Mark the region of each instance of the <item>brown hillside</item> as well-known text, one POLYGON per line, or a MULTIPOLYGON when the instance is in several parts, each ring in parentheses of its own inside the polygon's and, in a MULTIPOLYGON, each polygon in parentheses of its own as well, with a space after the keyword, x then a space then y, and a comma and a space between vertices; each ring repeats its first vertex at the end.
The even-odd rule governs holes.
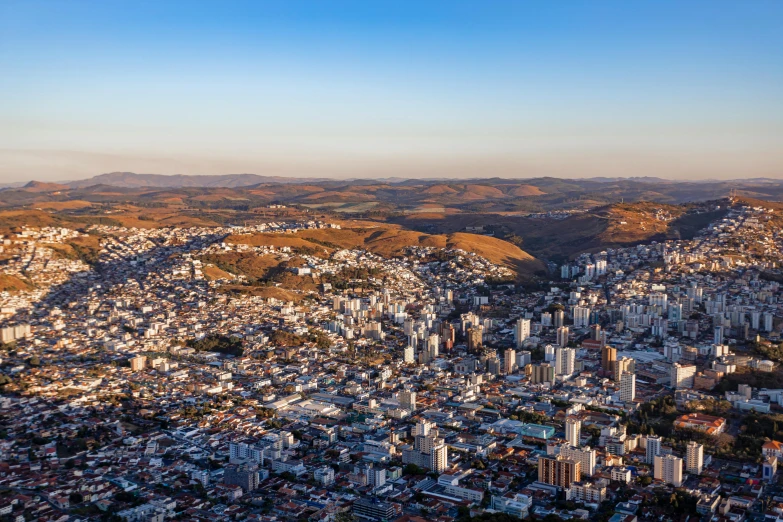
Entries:
POLYGON ((20 291, 29 290, 33 288, 33 285, 17 276, 5 274, 0 274, 0 292, 7 292, 14 293, 20 291))
POLYGON ((512 196, 518 197, 537 196, 543 195, 547 194, 537 187, 530 185, 519 185, 510 190, 509 193, 512 196))

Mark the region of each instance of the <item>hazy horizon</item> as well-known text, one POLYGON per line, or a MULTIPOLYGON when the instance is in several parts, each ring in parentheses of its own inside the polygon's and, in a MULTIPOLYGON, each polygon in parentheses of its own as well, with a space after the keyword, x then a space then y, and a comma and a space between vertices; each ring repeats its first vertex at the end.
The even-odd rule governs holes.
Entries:
POLYGON ((249 173, 265 176, 353 178, 414 178, 657 177, 676 180, 783 178, 783 59, 782 4, 778 2, 571 2, 564 4, 417 2, 151 2, 11 1, 0 4, 0 65, 5 74, 0 86, 0 183, 79 180, 114 171, 159 174, 211 175, 249 173))

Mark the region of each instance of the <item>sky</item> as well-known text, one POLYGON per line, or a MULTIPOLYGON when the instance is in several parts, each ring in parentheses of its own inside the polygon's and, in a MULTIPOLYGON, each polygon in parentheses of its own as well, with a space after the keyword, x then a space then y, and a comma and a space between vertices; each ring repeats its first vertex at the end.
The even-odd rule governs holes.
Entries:
POLYGON ((716 179, 783 176, 783 2, 776 0, 513 1, 299 0, 265 1, 132 0, 79 1, 1 0, 0 17, 0 182, 74 180, 114 171, 168 174, 214 174, 243 173, 305 177, 529 177, 654 176, 675 179, 716 179))

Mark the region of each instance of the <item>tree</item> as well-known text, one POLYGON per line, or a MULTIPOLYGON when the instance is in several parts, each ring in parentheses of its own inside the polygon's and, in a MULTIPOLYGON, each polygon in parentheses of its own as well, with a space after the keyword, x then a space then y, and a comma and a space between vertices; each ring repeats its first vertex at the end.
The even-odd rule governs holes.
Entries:
POLYGON ((35 355, 28 360, 28 364, 33 367, 38 367, 41 365, 41 361, 39 357, 35 355))

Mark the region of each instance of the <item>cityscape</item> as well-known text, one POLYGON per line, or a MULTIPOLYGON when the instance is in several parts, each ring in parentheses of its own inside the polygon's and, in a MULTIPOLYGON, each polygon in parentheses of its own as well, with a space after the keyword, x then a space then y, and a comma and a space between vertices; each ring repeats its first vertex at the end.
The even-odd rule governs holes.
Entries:
POLYGON ((0 0, 0 507, 1 522, 783 522, 783 2, 711 0, 568 1, 210 0, 0 0))

